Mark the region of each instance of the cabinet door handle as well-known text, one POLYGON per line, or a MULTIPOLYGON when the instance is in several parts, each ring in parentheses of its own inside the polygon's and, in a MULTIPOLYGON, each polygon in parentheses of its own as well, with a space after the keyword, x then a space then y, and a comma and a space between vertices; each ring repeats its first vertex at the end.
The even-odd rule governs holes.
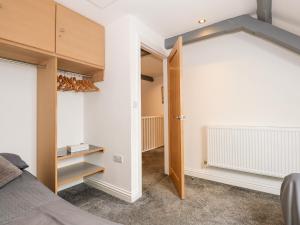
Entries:
POLYGON ((60 28, 59 32, 60 31, 62 33, 66 32, 65 31, 65 28, 60 28))

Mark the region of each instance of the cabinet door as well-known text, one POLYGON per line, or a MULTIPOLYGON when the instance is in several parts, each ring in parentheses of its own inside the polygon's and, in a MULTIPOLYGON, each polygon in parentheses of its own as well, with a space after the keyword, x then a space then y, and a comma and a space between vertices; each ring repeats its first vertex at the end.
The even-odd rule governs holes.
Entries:
POLYGON ((98 65, 104 67, 104 28, 100 25, 58 4, 57 3, 56 20, 56 53, 63 56, 71 58, 98 65))
POLYGON ((22 44, 44 50, 54 52, 55 50, 55 4, 53 0, 0 0, 0 38, 22 44))

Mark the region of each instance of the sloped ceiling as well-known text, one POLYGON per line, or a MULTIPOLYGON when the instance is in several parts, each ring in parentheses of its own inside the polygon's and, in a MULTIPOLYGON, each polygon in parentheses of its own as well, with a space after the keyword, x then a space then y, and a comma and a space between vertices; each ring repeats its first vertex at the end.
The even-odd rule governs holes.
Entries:
POLYGON ((157 58, 154 56, 150 54, 150 55, 143 56, 141 60, 141 70, 142 74, 153 77, 162 77, 163 75, 163 64, 162 60, 157 58))
MULTIPOLYGON (((166 38, 205 26, 230 18, 245 14, 250 14, 254 15, 256 11, 256 0, 116 0, 91 0, 77 0, 55 0, 58 2, 100 23, 107 24, 127 14, 133 14, 154 30, 166 38), (197 21, 202 18, 206 18, 207 23, 200 25, 197 21), (97 7, 97 1, 99 1, 99 4, 107 7, 97 7)), ((300 0, 273 0, 273 24, 300 35, 300 0)))

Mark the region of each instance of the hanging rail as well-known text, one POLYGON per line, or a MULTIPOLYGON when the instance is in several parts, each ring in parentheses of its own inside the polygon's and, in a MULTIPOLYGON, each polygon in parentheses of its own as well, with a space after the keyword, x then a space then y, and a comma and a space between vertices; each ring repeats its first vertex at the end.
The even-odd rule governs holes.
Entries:
POLYGON ((14 60, 6 58, 0 57, 0 61, 5 62, 7 62, 15 64, 26 65, 35 66, 39 68, 44 69, 48 66, 40 64, 37 64, 26 62, 19 60, 14 60))
POLYGON ((76 77, 80 77, 80 78, 84 77, 88 77, 88 78, 92 77, 92 76, 80 74, 77 73, 60 70, 58 70, 57 73, 57 90, 60 91, 66 91, 85 92, 97 92, 100 90, 99 89, 91 80, 87 79, 76 79, 76 77))
POLYGON ((71 72, 69 71, 59 70, 57 71, 58 75, 68 76, 72 76, 75 77, 73 76, 79 77, 83 77, 90 78, 94 77, 92 75, 82 74, 71 72))

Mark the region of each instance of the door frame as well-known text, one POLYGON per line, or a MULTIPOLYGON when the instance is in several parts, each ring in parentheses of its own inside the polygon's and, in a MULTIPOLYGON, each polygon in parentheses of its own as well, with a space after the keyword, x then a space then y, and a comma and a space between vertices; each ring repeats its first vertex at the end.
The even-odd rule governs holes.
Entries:
POLYGON ((137 102, 139 114, 136 118, 138 119, 137 124, 138 129, 137 136, 140 142, 138 152, 138 169, 137 173, 138 177, 138 188, 139 196, 136 196, 133 201, 137 199, 142 196, 142 161, 141 140, 142 136, 141 123, 141 75, 140 77, 141 71, 141 61, 140 50, 143 49, 163 60, 163 76, 164 98, 164 149, 167 149, 167 151, 164 151, 164 173, 169 175, 169 160, 168 141, 169 137, 168 132, 168 79, 167 63, 168 61, 167 59, 168 55, 166 51, 152 44, 147 43, 147 45, 145 41, 140 40, 138 48, 138 74, 136 74, 138 77, 137 82, 138 80, 137 89, 137 102))
MULTIPOLYGON (((170 149, 168 148, 169 138, 169 131, 168 127, 169 123, 168 116, 169 112, 168 101, 168 56, 169 55, 164 52, 157 50, 142 42, 141 43, 141 49, 143 49, 149 52, 159 58, 162 59, 163 63, 163 89, 164 103, 163 107, 164 115, 164 149, 170 149)), ((169 151, 164 151, 164 173, 169 176, 169 151)), ((140 63, 140 72, 141 70, 141 61, 140 63)), ((141 98, 141 92, 140 94, 140 100, 141 98)))

